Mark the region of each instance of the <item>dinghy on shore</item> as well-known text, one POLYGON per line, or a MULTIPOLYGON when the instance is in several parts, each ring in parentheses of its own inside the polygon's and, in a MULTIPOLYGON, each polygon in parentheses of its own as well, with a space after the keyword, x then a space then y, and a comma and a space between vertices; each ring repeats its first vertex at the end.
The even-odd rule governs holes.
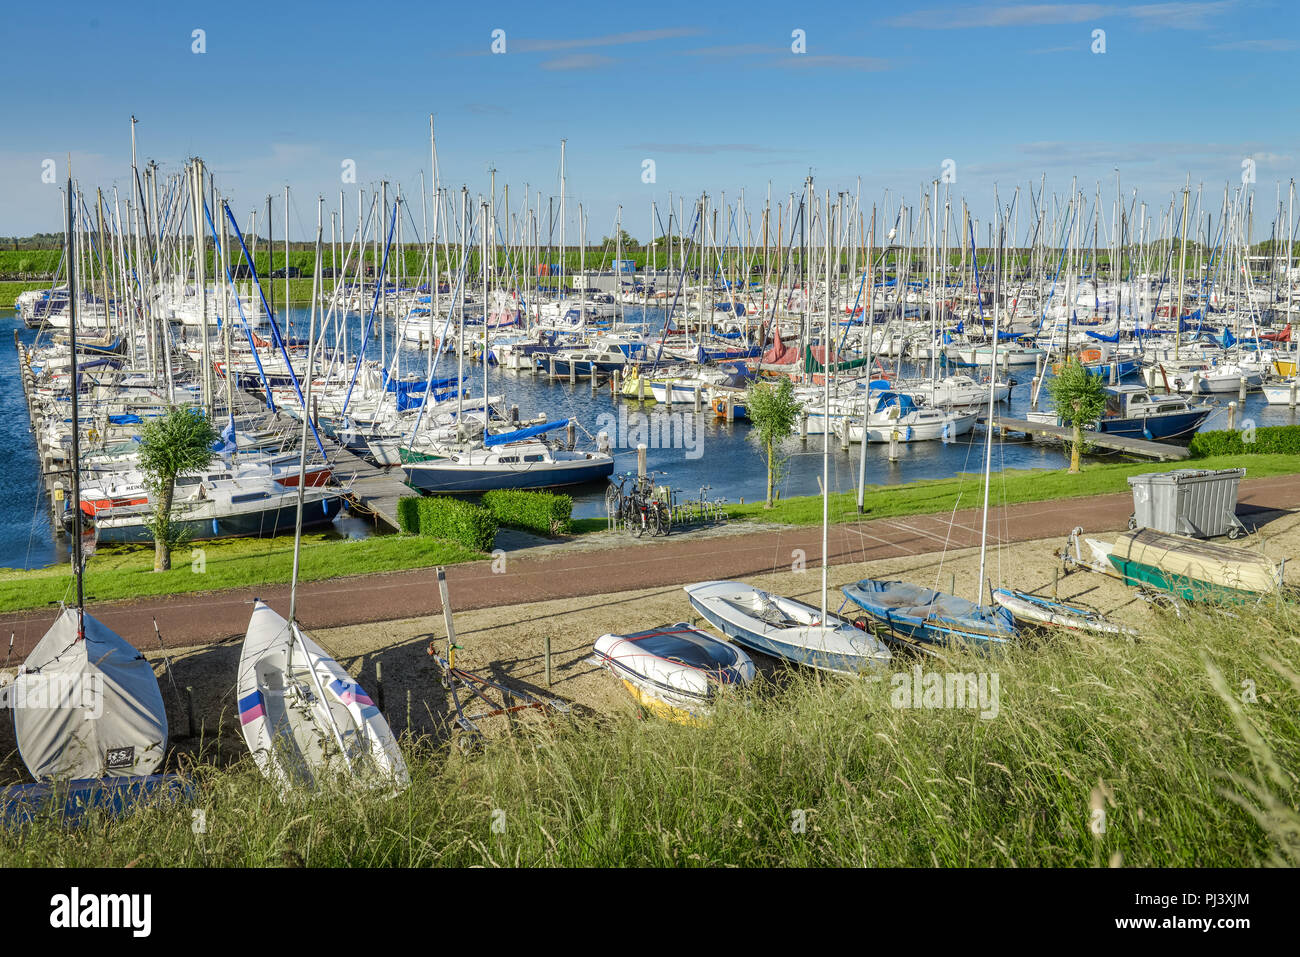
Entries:
POLYGON ((676 623, 628 635, 606 634, 596 640, 594 649, 597 660, 625 685, 639 704, 659 716, 688 723, 696 723, 710 715, 717 696, 727 690, 745 687, 752 683, 755 673, 754 663, 743 650, 684 623, 676 623))
POLYGON ((259 599, 255 602, 240 658, 237 699, 241 730, 259 768, 284 788, 314 788, 328 779, 356 778, 370 784, 401 790, 409 784, 409 776, 395 737, 379 710, 345 669, 300 629, 296 621, 288 621, 259 599))
POLYGON ((1017 622, 1105 634, 1136 636, 1138 632, 1131 627, 1110 621, 1094 610, 1066 604, 1023 592, 1001 588, 992 590, 993 601, 1011 613, 1017 622))
POLYGON ((950 645, 971 644, 978 648, 995 648, 1005 645, 1015 637, 1017 632, 1012 613, 1004 608, 989 608, 959 597, 907 582, 865 579, 841 589, 845 596, 888 630, 889 635, 908 641, 916 641, 934 645, 950 645))
POLYGON ((709 581, 683 586, 693 606, 712 624, 738 644, 798 664, 836 673, 855 675, 886 667, 892 658, 888 648, 875 637, 844 619, 828 614, 823 622, 818 608, 734 581, 709 581))

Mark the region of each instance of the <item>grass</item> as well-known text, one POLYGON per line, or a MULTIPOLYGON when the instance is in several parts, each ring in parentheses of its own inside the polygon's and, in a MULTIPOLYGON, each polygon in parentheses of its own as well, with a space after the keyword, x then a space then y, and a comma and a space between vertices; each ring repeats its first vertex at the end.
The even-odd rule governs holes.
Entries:
POLYGON ((957 657, 943 670, 997 674, 999 707, 990 720, 971 709, 896 708, 895 685, 910 684, 913 662, 897 660, 895 676, 873 681, 792 675, 756 689, 747 705, 725 701, 709 727, 692 727, 632 717, 573 717, 522 728, 469 756, 435 738, 404 739, 413 784, 392 800, 345 790, 281 800, 245 755, 219 768, 200 753, 193 803, 144 807, 116 821, 95 810, 72 836, 55 817, 0 832, 0 852, 10 866, 677 866, 1232 867, 1300 863, 1300 720, 1300 649, 1296 613, 1279 604, 1232 620, 1202 615, 1164 620, 1155 633, 1136 643, 1076 635, 1023 643, 999 659, 957 657), (192 809, 205 811, 205 834, 192 833, 192 809))
MULTIPOLYGON (((153 573, 153 544, 102 549, 88 561, 84 592, 98 601, 105 601, 289 582, 292 568, 293 536, 283 536, 271 539, 238 539, 216 542, 198 542, 174 551, 171 571, 153 573)), ((488 557, 454 543, 409 535, 386 535, 357 540, 331 540, 319 535, 304 535, 299 580, 308 581, 471 561, 488 557)), ((30 571, 0 570, 0 611, 38 607, 70 597, 73 579, 66 565, 30 571)))
MULTIPOLYGON (((1070 475, 1067 470, 1006 470, 994 473, 990 501, 996 505, 1081 497, 1129 491, 1128 476, 1184 468, 1220 469, 1241 467, 1247 469, 1247 476, 1256 478, 1300 473, 1300 455, 1259 454, 1214 457, 1171 463, 1091 464, 1078 475, 1070 475)), ((863 503, 867 519, 951 511, 955 507, 980 507, 982 503, 982 474, 961 473, 951 478, 919 481, 898 485, 868 485, 863 503)), ((731 518, 794 525, 820 524, 822 520, 822 496, 806 496, 780 500, 769 510, 760 502, 727 506, 731 518)), ((858 520, 855 493, 831 493, 828 512, 832 523, 858 520)))

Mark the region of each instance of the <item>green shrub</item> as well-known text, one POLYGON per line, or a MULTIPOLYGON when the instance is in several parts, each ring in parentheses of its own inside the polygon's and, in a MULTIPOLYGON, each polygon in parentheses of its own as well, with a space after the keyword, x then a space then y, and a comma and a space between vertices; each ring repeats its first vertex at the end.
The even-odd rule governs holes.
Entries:
POLYGON ((458 499, 438 496, 409 496, 398 501, 398 519, 402 530, 412 534, 452 541, 481 552, 492 550, 499 523, 487 509, 458 499))
POLYGON ((499 489, 486 492, 482 498, 482 505, 488 509, 499 524, 551 536, 569 533, 572 528, 573 499, 567 495, 528 490, 499 489))
POLYGON ((1255 428, 1253 432, 1253 441, 1247 441, 1252 435, 1251 431, 1225 430, 1197 433, 1188 445, 1192 458, 1240 454, 1300 454, 1300 426, 1291 425, 1255 428))

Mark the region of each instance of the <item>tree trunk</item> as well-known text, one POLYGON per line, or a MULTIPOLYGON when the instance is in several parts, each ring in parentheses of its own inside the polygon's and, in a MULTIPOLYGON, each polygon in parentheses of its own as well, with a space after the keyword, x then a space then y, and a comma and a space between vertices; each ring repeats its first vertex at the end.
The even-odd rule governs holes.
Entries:
POLYGON ((1077 415, 1072 423, 1073 431, 1073 438, 1071 452, 1071 462, 1069 472, 1075 474, 1081 472, 1081 446, 1083 442, 1082 428, 1078 422, 1077 415))
POLYGON ((773 507, 773 492, 774 480, 773 465, 774 443, 770 443, 767 448, 767 479, 765 508, 769 509, 773 507))
POLYGON ((157 507, 154 532, 155 538, 155 557, 154 572, 168 571, 171 567, 170 530, 170 515, 174 493, 175 477, 166 482, 162 498, 157 507))

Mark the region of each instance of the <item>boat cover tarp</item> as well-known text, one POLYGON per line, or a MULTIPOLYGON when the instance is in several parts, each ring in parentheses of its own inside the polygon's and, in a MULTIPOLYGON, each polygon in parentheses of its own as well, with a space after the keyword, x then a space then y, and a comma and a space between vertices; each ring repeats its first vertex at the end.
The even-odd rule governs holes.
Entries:
POLYGON ((1015 633, 1014 619, 1006 609, 982 607, 968 600, 907 582, 866 579, 842 588, 846 597, 880 620, 918 626, 941 624, 973 632, 1011 635, 1015 633))
MULTIPOLYGON (((827 351, 825 346, 810 346, 806 347, 805 354, 804 371, 812 373, 825 371, 825 359, 827 351)), ((837 354, 831 351, 831 362, 835 371, 860 368, 869 364, 871 360, 867 357, 849 360, 840 360, 837 354)))
POLYGON ((1289 322, 1280 332, 1263 334, 1260 334, 1259 338, 1271 342, 1291 342, 1291 325, 1289 322))
POLYGON ((793 367, 798 358, 798 351, 793 347, 788 345, 782 340, 777 338, 762 356, 761 362, 764 367, 771 366, 788 366, 793 367))
POLYGON ((1253 593, 1268 593, 1278 590, 1281 574, 1276 564, 1265 556, 1243 548, 1163 533, 1147 528, 1120 534, 1111 553, 1112 562, 1116 560, 1155 567, 1166 573, 1195 581, 1253 593))
POLYGON ((565 419, 552 422, 548 422, 504 433, 489 435, 484 437, 484 445, 488 447, 519 441, 540 435, 550 430, 567 426, 569 419, 565 419))
POLYGON ((167 722, 163 700, 152 666, 133 646, 88 613, 84 615, 85 641, 77 639, 77 610, 65 608, 31 653, 9 691, 14 709, 14 725, 19 751, 29 771, 37 780, 146 775, 155 771, 163 760, 167 738, 167 722))

